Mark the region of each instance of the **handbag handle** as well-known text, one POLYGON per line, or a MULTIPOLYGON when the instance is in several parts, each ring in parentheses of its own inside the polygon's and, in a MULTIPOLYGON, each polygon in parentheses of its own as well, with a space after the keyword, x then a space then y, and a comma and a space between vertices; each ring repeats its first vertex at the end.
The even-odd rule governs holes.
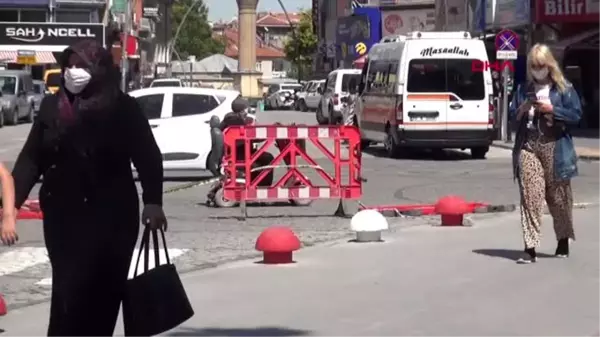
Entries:
POLYGON ((138 276, 138 271, 140 259, 142 254, 144 255, 144 267, 143 274, 149 270, 149 249, 150 234, 152 234, 154 252, 155 266, 158 266, 160 263, 158 235, 156 231, 160 231, 167 264, 171 264, 166 242, 165 234, 163 229, 153 230, 152 231, 149 227, 145 227, 142 237, 141 241, 138 255, 135 266, 134 273, 134 278, 138 276))
POLYGON ((159 265, 160 262, 159 257, 159 247, 158 236, 157 232, 160 231, 162 239, 163 247, 165 253, 166 259, 166 263, 169 264, 171 263, 167 247, 166 242, 164 231, 162 228, 156 230, 152 230, 152 236, 154 248, 155 256, 155 265, 159 265))
POLYGON ((147 226, 144 230, 141 240, 138 255, 135 266, 134 273, 134 278, 139 275, 138 274, 138 270, 140 259, 143 253, 144 253, 144 257, 145 259, 144 264, 144 268, 145 268, 144 272, 148 270, 148 252, 149 246, 150 232, 148 227, 147 226))

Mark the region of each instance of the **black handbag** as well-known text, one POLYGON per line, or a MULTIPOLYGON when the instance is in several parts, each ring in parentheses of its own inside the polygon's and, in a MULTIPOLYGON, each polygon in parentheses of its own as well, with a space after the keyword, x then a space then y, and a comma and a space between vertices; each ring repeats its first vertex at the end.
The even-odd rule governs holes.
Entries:
POLYGON ((159 254, 158 230, 150 230, 147 226, 143 233, 139 252, 135 266, 134 277, 127 281, 126 291, 123 302, 123 312, 125 336, 150 336, 159 334, 176 327, 193 316, 194 312, 175 267, 170 261, 167 249, 164 231, 160 228, 166 259, 166 264, 160 265, 159 254), (149 252, 150 236, 152 236, 154 252, 155 265, 154 269, 149 269, 149 252), (144 256, 144 272, 138 275, 138 268, 142 252, 144 256))

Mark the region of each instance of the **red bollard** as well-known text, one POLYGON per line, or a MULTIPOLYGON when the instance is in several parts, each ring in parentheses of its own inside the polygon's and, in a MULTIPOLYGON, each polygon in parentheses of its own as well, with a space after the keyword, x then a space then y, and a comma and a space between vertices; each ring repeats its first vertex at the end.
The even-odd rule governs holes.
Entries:
POLYGON ((7 314, 7 309, 6 304, 2 295, 0 295, 0 316, 3 316, 7 314))
POLYGON ((470 212, 469 204, 462 198, 458 196, 451 196, 442 197, 435 205, 435 213, 441 215, 441 226, 463 226, 463 215, 470 212))
POLYGON ((261 233, 257 239, 255 247, 256 250, 263 252, 263 259, 262 263, 267 264, 286 264, 293 263, 293 252, 299 249, 301 245, 300 241, 293 231, 290 228, 281 226, 274 226, 266 229, 261 233))

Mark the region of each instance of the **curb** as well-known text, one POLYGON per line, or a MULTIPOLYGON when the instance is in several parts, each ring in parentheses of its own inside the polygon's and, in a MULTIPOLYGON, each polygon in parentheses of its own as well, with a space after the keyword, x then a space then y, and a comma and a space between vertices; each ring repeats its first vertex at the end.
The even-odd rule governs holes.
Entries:
MULTIPOLYGON (((578 154, 578 159, 589 161, 600 161, 600 155, 599 155, 578 154)), ((513 149, 513 143, 497 143, 495 142, 491 144, 492 147, 511 150, 513 149)))

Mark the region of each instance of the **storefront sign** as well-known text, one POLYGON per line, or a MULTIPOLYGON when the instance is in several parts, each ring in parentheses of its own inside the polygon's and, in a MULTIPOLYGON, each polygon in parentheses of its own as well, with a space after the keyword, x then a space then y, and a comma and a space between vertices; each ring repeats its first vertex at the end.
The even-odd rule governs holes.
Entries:
POLYGON ((599 0, 538 0, 536 8, 536 23, 564 23, 587 22, 599 22, 599 0))
POLYGON ((429 9, 414 9, 396 10, 382 11, 382 37, 384 37, 392 35, 405 34, 412 31, 430 31, 435 29, 435 11, 433 7, 429 9))
POLYGON ((105 38, 105 27, 101 24, 87 24, 47 23, 22 23, 0 22, 0 45, 27 45, 34 46, 38 45, 53 46, 69 46, 77 42, 82 39, 92 39, 104 44, 105 38))
POLYGON ((368 17, 364 15, 355 15, 351 16, 338 18, 337 26, 336 39, 337 43, 340 47, 340 60, 354 60, 367 52, 369 47, 375 42, 371 40, 370 29, 370 25, 368 17))
POLYGON ((35 51, 31 50, 19 50, 17 53, 17 64, 26 65, 32 65, 37 64, 36 53, 35 51))

